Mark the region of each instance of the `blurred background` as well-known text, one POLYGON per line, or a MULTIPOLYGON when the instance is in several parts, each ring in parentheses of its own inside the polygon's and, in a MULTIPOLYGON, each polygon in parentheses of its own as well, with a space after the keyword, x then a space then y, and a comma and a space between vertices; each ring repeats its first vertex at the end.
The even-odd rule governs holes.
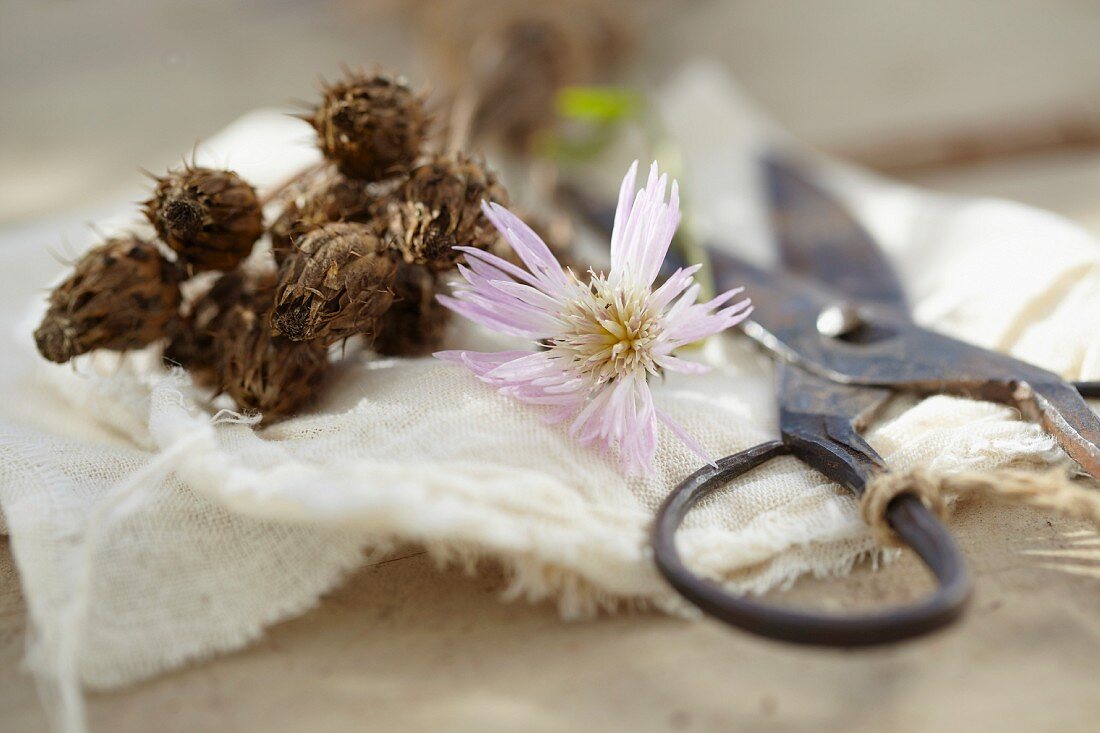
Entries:
MULTIPOLYGON (((794 134, 823 149, 898 176, 946 190, 1003 195, 1056 210, 1100 229, 1100 3, 1090 0, 756 0, 659 2, 626 2, 614 9, 633 30, 634 46, 628 81, 646 86, 658 84, 689 56, 708 56, 725 64, 770 115, 794 134)), ((142 194, 139 166, 156 172, 180 160, 197 144, 252 108, 291 107, 294 100, 315 99, 318 77, 337 77, 340 64, 378 61, 403 71, 419 86, 436 73, 423 50, 434 41, 421 16, 432 3, 358 0, 209 0, 185 2, 138 0, 0 0, 0 225, 24 222, 142 194)))

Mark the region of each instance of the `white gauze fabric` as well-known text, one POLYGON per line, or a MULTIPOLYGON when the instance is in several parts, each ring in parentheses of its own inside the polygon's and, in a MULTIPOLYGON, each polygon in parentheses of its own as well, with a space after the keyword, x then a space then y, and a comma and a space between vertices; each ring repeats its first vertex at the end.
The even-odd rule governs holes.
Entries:
MULTIPOLYGON (((0 249, 0 320, 4 357, 0 364, 0 502, 34 629, 29 661, 69 710, 79 709, 79 687, 118 687, 257 638, 266 625, 302 612, 365 560, 367 550, 417 542, 445 559, 493 558, 510 570, 512 597, 555 600, 566 617, 627 605, 681 608, 652 565, 646 540, 654 509, 672 487, 699 466, 699 459, 663 431, 653 475, 624 480, 614 459, 575 445, 562 426, 547 425, 540 411, 497 395, 461 368, 433 360, 372 359, 361 353, 348 356, 307 413, 266 428, 213 409, 182 373, 168 374, 148 355, 82 357, 74 367, 50 365, 35 354, 31 333, 43 310, 44 289, 64 268, 48 253, 73 222, 56 221, 4 234, 0 249)), ((820 173, 884 244, 904 279, 919 321, 956 336, 1036 362, 1069 378, 1100 378, 1100 333, 1082 326, 1082 314, 1100 313, 1100 248, 1081 228, 1049 214, 1007 202, 935 196, 824 162, 820 173)), ((761 592, 807 574, 841 573, 874 548, 852 497, 791 458, 776 460, 691 514, 679 539, 689 564, 740 589, 761 592)), ((764 261, 770 246, 756 190, 753 157, 765 140, 777 139, 719 70, 697 65, 679 75, 660 98, 667 128, 684 153, 683 197, 700 234, 764 261)), ((902 403, 869 435, 872 443, 898 470, 922 464, 946 471, 1067 460, 1048 437, 1003 406, 944 397, 902 403)), ((727 455, 777 435, 771 361, 743 338, 732 334, 693 356, 715 367, 707 376, 673 376, 655 385, 655 400, 715 455, 727 455)), ((249 117, 201 148, 198 161, 232 166, 260 185, 270 185, 312 158, 308 138, 295 121, 267 112, 249 117)), ((450 348, 507 344, 460 325, 449 335, 450 348)), ((92 238, 82 232, 72 238, 82 249, 92 238)), ((131 221, 133 206, 117 207, 131 221)))

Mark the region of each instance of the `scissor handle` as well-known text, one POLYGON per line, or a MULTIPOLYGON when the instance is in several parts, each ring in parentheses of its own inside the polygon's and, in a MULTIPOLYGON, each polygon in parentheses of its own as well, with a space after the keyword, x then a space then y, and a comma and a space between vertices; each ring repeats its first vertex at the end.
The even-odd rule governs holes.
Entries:
POLYGON ((731 594, 716 583, 701 577, 685 566, 676 548, 675 534, 688 512, 703 498, 738 477, 776 457, 792 452, 782 441, 767 442, 718 461, 716 466, 707 466, 687 478, 672 491, 658 511, 651 542, 659 570, 675 589, 706 613, 722 621, 762 636, 799 644, 848 647, 876 645, 910 638, 945 626, 960 616, 971 592, 966 564, 945 526, 913 494, 902 494, 891 501, 886 510, 886 518, 902 541, 915 551, 939 582, 934 593, 919 602, 886 610, 845 616, 795 610, 731 594))

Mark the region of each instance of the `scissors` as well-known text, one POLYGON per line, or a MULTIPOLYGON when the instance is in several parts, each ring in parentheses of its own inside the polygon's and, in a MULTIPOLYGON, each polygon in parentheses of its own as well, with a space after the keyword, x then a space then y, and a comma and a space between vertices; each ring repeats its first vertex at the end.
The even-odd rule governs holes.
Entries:
MULTIPOLYGON (((1100 396, 1100 382, 1072 384, 1034 365, 922 328, 913 322, 899 281, 884 254, 852 214, 794 161, 770 153, 761 163, 780 268, 763 270, 718 247, 707 247, 718 292, 743 284, 754 303, 753 316, 740 327, 775 358, 780 437, 702 467, 679 484, 659 507, 651 539, 657 568, 675 589, 705 613, 744 630, 782 641, 821 646, 866 646, 902 640, 943 627, 961 616, 972 588, 965 561, 947 529, 916 495, 904 492, 888 503, 884 517, 903 544, 914 550, 935 577, 938 585, 930 595, 908 605, 852 615, 841 615, 793 609, 734 594, 687 568, 677 549, 674 535, 690 510, 718 489, 776 457, 792 456, 859 496, 887 465, 860 434, 880 406, 895 393, 948 394, 1003 403, 1015 407, 1024 418, 1040 423, 1088 474, 1100 479, 1100 421, 1082 398, 1100 396)), ((590 221, 606 219, 588 207, 590 221)))

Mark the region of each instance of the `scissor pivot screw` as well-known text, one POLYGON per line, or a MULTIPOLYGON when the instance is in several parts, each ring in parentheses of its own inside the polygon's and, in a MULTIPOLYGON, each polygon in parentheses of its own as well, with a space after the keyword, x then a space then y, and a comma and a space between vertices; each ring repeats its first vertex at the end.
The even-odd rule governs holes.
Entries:
POLYGON ((864 324, 863 319, 855 305, 847 303, 830 306, 821 311, 816 322, 817 331, 822 335, 831 338, 838 338, 851 333, 864 324))

